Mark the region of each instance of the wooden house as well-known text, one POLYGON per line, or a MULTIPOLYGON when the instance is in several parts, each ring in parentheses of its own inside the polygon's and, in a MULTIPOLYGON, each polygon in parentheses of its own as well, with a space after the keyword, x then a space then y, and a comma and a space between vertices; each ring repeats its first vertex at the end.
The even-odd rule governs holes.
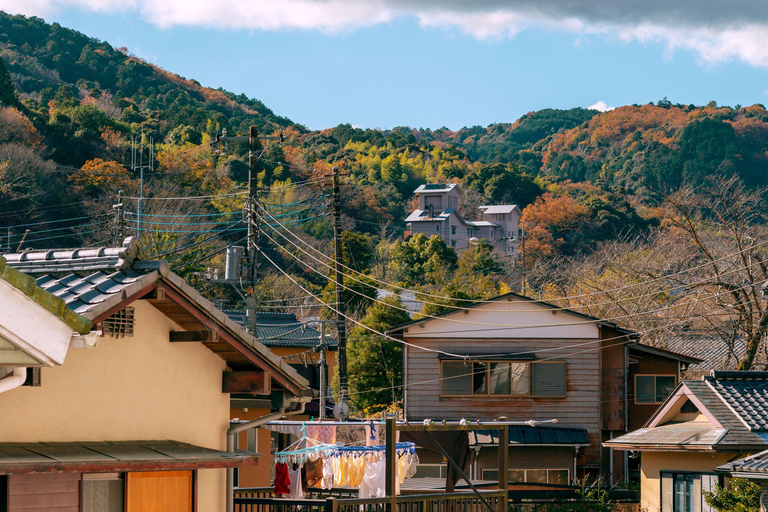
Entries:
POLYGON ((701 491, 713 491, 715 484, 723 483, 717 467, 744 456, 768 449, 768 372, 744 371, 713 371, 711 375, 695 380, 683 380, 641 428, 606 442, 605 446, 617 450, 635 451, 641 453, 641 508, 650 512, 716 512, 706 504, 701 491))
MULTIPOLYGON (((79 343, 71 343, 63 365, 42 368, 35 386, 25 386, 0 394, 0 510, 44 511, 224 511, 228 489, 225 469, 253 463, 256 454, 226 452, 226 437, 230 422, 230 393, 238 392, 290 402, 306 394, 307 381, 171 271, 165 261, 148 261, 140 245, 129 238, 122 248, 33 252, 5 255, 6 265, 35 278, 36 290, 58 297, 59 302, 93 326, 79 343)), ((42 326, 44 318, 29 320, 42 326)))
MULTIPOLYGON (((513 293, 450 310, 436 317, 417 320, 391 329, 389 333, 409 343, 404 349, 404 411, 409 420, 438 419, 466 419, 557 420, 556 426, 522 432, 514 439, 510 433, 510 479, 526 481, 571 482, 586 475, 602 475, 614 482, 628 479, 633 468, 626 454, 602 448, 601 443, 624 433, 633 425, 643 423, 678 382, 681 369, 699 359, 639 344, 635 334, 614 324, 513 293), (652 396, 641 395, 653 389, 652 396)), ((480 478, 495 469, 489 464, 480 463, 474 476, 480 478)))

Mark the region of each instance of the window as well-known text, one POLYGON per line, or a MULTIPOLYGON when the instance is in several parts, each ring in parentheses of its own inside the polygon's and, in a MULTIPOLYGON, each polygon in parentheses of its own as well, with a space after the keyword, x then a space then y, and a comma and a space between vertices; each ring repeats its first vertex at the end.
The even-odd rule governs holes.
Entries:
MULTIPOLYGON (((531 483, 539 483, 565 485, 570 485, 570 469, 510 469, 508 472, 508 478, 510 482, 522 483, 526 482, 531 483)), ((498 469, 484 469, 481 471, 483 480, 498 480, 498 469)))
POLYGON ((124 481, 121 474, 115 473, 107 473, 103 474, 82 474, 82 508, 83 512, 123 512, 124 508, 124 481))
POLYGON ((531 362, 509 361, 457 361, 442 361, 441 395, 447 396, 523 395, 545 397, 565 397, 566 390, 565 362, 531 362))
POLYGON ((714 491, 715 485, 719 483, 720 478, 717 474, 695 473, 683 473, 661 472, 661 512, 715 512, 715 510, 708 506, 703 498, 702 491, 714 491))
POLYGON ((640 404, 657 404, 662 402, 669 396, 676 386, 676 377, 669 375, 635 375, 635 403, 640 404))
POLYGON ((456 234, 456 227, 457 226, 453 225, 451 227, 451 234, 454 235, 456 234))
POLYGON ((456 247, 456 240, 451 240, 451 247, 454 248, 456 247))

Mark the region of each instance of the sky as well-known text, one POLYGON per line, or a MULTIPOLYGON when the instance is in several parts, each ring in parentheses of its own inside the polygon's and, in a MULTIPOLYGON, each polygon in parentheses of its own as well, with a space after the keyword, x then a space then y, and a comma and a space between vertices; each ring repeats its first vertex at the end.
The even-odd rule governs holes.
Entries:
POLYGON ((604 110, 624 105, 656 102, 666 97, 674 103, 704 105, 712 101, 729 106, 768 102, 768 10, 755 0, 425 0, 65 0, 0 0, 0 10, 10 13, 34 15, 123 48, 167 70, 209 86, 259 99, 276 113, 315 130, 347 123, 364 128, 393 128, 397 126, 458 129, 470 126, 514 121, 526 113, 546 108, 593 108, 604 110))

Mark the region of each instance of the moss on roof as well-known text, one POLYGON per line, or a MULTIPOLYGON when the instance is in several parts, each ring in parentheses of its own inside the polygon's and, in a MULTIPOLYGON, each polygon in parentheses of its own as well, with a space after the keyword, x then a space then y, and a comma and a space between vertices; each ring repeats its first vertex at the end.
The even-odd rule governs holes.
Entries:
POLYGON ((64 300, 48 292, 37 286, 36 281, 33 277, 18 271, 7 265, 4 257, 0 256, 0 278, 26 294, 32 300, 53 314, 58 318, 71 327, 77 332, 84 335, 89 333, 92 325, 90 320, 66 307, 64 300))

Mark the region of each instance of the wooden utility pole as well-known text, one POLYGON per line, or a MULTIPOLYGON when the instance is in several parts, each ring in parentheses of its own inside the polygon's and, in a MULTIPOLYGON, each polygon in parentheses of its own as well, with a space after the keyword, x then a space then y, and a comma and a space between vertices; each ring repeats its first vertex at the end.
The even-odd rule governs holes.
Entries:
POLYGON ((248 253, 248 270, 247 275, 248 291, 246 303, 246 318, 248 329, 253 335, 256 331, 256 322, 257 300, 256 285, 257 273, 256 254, 259 235, 258 222, 259 216, 257 211, 260 206, 258 195, 258 173, 257 169, 258 155, 258 138, 256 126, 251 126, 249 134, 249 184, 247 206, 247 217, 248 237, 247 241, 248 253))
POLYGON ((347 382, 346 325, 346 320, 344 314, 344 304, 342 295, 344 282, 344 277, 341 266, 342 256, 341 204, 340 194, 339 167, 332 167, 334 224, 335 260, 335 284, 337 319, 338 350, 339 377, 341 400, 342 404, 346 402, 347 396, 347 382))
POLYGON ((119 190, 117 204, 112 207, 115 209, 115 236, 113 242, 115 247, 119 247, 125 238, 125 221, 124 192, 123 190, 119 190))

